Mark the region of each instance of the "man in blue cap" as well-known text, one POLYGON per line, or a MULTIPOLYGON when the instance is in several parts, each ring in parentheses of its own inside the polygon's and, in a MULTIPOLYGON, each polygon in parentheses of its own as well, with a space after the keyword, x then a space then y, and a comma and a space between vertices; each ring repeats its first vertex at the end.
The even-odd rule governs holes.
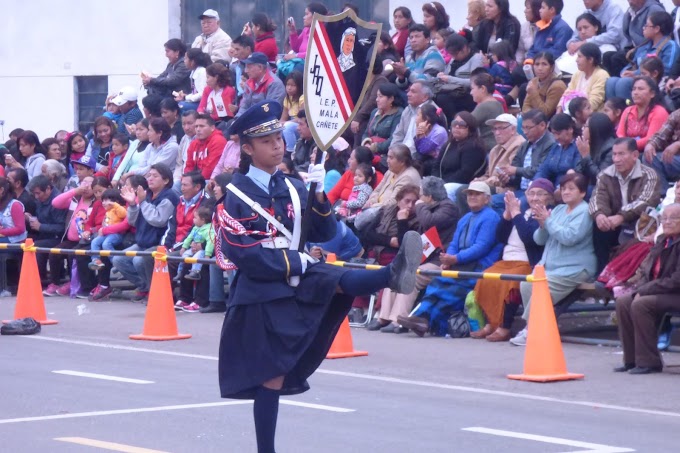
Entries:
POLYGON ((245 64, 245 72, 248 76, 243 96, 236 116, 237 118, 244 114, 250 107, 264 100, 274 100, 282 104, 286 94, 283 82, 270 71, 267 55, 260 52, 254 52, 247 59, 242 62, 245 64))
POLYGON ((309 194, 302 181, 284 174, 278 169, 285 151, 280 120, 283 106, 275 100, 265 100, 255 104, 234 121, 228 133, 240 135, 241 151, 241 169, 233 177, 223 202, 215 209, 218 226, 215 248, 218 261, 223 265, 225 257, 238 268, 231 286, 221 338, 219 357, 219 380, 222 398, 254 399, 253 412, 259 453, 273 453, 280 395, 298 394, 310 389, 307 380, 325 357, 341 323, 346 317, 355 296, 371 294, 387 286, 400 293, 411 293, 415 286, 415 273, 422 257, 422 242, 418 233, 411 231, 402 236, 400 249, 392 264, 376 271, 352 270, 318 262, 304 252, 298 252, 301 224, 308 196, 313 196, 312 211, 304 221, 309 221, 309 242, 326 242, 335 236, 337 223, 323 189, 324 164, 310 165, 307 182, 316 183, 315 194, 309 194))

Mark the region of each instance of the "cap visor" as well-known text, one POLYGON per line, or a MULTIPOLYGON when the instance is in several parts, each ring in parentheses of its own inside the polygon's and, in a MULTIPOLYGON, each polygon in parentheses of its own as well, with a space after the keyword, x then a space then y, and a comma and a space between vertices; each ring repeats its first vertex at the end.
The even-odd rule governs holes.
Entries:
POLYGON ((261 137, 273 134, 279 132, 283 131, 283 126, 280 126, 273 129, 266 131, 257 133, 247 134, 247 137, 261 137))

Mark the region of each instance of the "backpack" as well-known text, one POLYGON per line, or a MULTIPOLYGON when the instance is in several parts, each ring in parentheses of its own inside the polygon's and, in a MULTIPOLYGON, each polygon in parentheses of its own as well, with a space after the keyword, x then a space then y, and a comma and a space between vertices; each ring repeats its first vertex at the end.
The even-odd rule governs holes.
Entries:
POLYGON ((452 338, 465 338, 470 336, 470 326, 468 318, 466 314, 462 311, 456 311, 449 317, 448 322, 448 326, 447 331, 448 335, 452 338))

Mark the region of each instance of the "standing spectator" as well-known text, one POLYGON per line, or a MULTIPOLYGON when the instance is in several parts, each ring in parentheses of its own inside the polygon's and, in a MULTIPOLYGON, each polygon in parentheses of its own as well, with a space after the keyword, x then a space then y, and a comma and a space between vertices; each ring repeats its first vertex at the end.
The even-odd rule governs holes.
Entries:
POLYGON ((187 150, 194 139, 196 134, 195 124, 198 114, 195 110, 189 110, 182 113, 182 127, 185 133, 181 140, 179 145, 176 164, 174 168, 173 178, 176 186, 178 181, 180 181, 181 177, 184 173, 187 160, 187 150))
POLYGON ((399 57, 403 58, 410 53, 409 32, 410 27, 413 23, 412 13, 411 13, 410 9, 404 6, 400 6, 395 9, 393 13, 393 21, 396 31, 392 36, 392 40, 399 57))
POLYGON ((422 24, 415 24, 410 27, 409 32, 409 41, 411 45, 412 53, 407 55, 404 62, 396 62, 392 64, 394 72, 397 77, 395 81, 396 85, 403 89, 407 88, 411 84, 417 81, 423 81, 431 83, 439 73, 443 72, 445 68, 445 63, 443 57, 436 47, 430 43, 430 30, 422 24))
MULTIPOLYGON (((396 85, 390 83, 386 83, 378 88, 376 99, 376 107, 370 114, 365 133, 361 142, 363 146, 369 147, 374 154, 385 156, 392 142, 395 130, 400 122, 404 110, 402 106, 402 98, 396 85)), ((427 104, 423 104, 420 108, 427 104)))
POLYGON ((538 28, 536 24, 540 19, 540 9, 542 4, 542 0, 525 0, 524 7, 525 22, 521 24, 520 33, 520 37, 515 58, 519 64, 523 64, 526 59, 526 55, 529 49, 532 47, 538 28))
MULTIPOLYGON (((579 37, 579 30, 575 31, 573 36, 568 43, 568 53, 575 54, 585 42, 589 42, 599 46, 608 45, 614 46, 617 50, 625 46, 623 31, 622 29, 624 13, 620 6, 613 0, 584 0, 583 2, 586 8, 585 14, 581 15, 590 14, 594 16, 602 26, 601 32, 584 40, 579 37)), ((578 28, 578 18, 577 20, 577 30, 578 28)))
POLYGON ((443 29, 449 29, 450 26, 449 17, 443 5, 438 2, 429 2, 423 4, 422 8, 423 18, 423 23, 429 30, 431 34, 443 29))
POLYGON ((180 109, 178 104, 173 98, 165 98, 161 103, 161 116, 168 124, 170 126, 172 135, 175 136, 177 142, 179 143, 182 139, 184 135, 182 124, 180 120, 180 109))
POLYGON ((174 98, 179 104, 181 111, 196 110, 198 107, 204 90, 206 86, 206 69, 211 63, 210 56, 199 49, 192 48, 187 50, 184 59, 185 66, 190 70, 191 91, 186 93, 180 90, 174 98))
POLYGON ((246 68, 245 70, 248 76, 243 97, 242 97, 236 117, 240 116, 249 108, 253 105, 266 99, 283 103, 286 92, 282 81, 271 73, 266 55, 259 52, 254 52, 248 59, 244 61, 246 68))
MULTIPOLYGON (((13 244, 21 242, 25 240, 27 236, 24 208, 21 202, 15 199, 14 195, 6 178, 0 176, 0 243, 9 244, 13 244)), ((0 258, 0 297, 11 297, 11 293, 7 290, 7 280, 6 257, 0 258)))
POLYGON ((41 169, 42 165, 45 160, 45 151, 42 146, 36 133, 28 130, 21 134, 17 140, 21 157, 21 162, 17 161, 9 152, 5 156, 5 167, 25 169, 28 175, 28 179, 31 179, 35 176, 41 174, 41 169))
POLYGON ((504 113, 502 104, 496 100, 493 94, 495 90, 493 78, 489 74, 484 73, 473 76, 471 82, 471 94, 473 99, 477 105, 471 114, 476 118, 479 125, 480 135, 485 145, 485 152, 490 151, 496 144, 492 128, 487 123, 488 120, 492 120, 504 113))
MULTIPOLYGON (((53 206, 52 202, 59 193, 53 186, 47 177, 40 175, 31 180, 29 185, 29 189, 35 200, 36 204, 36 211, 34 215, 27 212, 25 214, 26 220, 28 224, 28 236, 35 240, 35 246, 42 247, 51 248, 60 242, 65 230, 67 209, 58 209, 53 206)), ((36 256, 41 280, 47 279, 47 265, 49 254, 40 253, 36 256)))
POLYGON ((575 97, 585 97, 590 101, 591 107, 593 112, 599 111, 603 106, 605 98, 605 87, 609 74, 600 66, 601 62, 601 53, 599 48, 596 44, 590 43, 586 43, 580 47, 578 51, 577 60, 578 71, 573 75, 557 107, 557 112, 560 113, 568 111, 568 102, 575 97))
POLYGON ((661 105, 661 96, 658 85, 651 78, 640 76, 635 78, 632 90, 633 105, 624 110, 617 131, 617 136, 622 137, 629 137, 635 139, 639 151, 643 152, 649 140, 655 133, 659 131, 668 118, 668 113, 665 108, 661 105))
POLYGON ((519 42, 521 26, 517 18, 510 13, 509 0, 487 0, 485 9, 486 17, 479 25, 479 29, 476 38, 476 44, 478 49, 484 54, 488 53, 488 46, 498 40, 503 40, 508 41, 511 45, 513 52, 517 50, 519 42))
POLYGON ((172 97, 174 92, 191 92, 190 70, 185 66, 184 60, 184 56, 186 52, 186 46, 180 39, 172 38, 164 44, 166 57, 168 58, 169 62, 165 70, 155 78, 143 71, 141 76, 142 82, 149 94, 156 94, 165 97, 172 97))
POLYGON ((216 129, 214 120, 208 115, 203 114, 197 116, 195 123, 196 136, 187 149, 187 159, 184 172, 189 173, 196 171, 202 174, 205 180, 211 179, 212 173, 221 157, 227 142, 220 130, 216 129))
POLYGON ((600 112, 595 112, 588 120, 582 130, 582 136, 576 139, 576 144, 582 159, 577 164, 574 169, 577 172, 584 175, 588 180, 589 187, 588 192, 590 194, 595 186, 598 175, 607 168, 613 164, 612 156, 612 152, 616 137, 614 126, 608 116, 600 112))
POLYGON ((541 21, 537 22, 539 29, 535 36, 534 43, 527 53, 527 58, 532 59, 537 54, 541 52, 546 52, 550 53, 556 58, 560 56, 566 51, 567 41, 571 38, 573 31, 569 25, 561 18, 561 13, 564 5, 563 0, 543 0, 540 11, 541 21))
POLYGON ((526 87, 526 96, 523 102, 522 111, 525 113, 533 109, 538 109, 542 111, 549 120, 556 112, 560 100, 566 90, 566 86, 559 76, 555 75, 555 59, 551 53, 543 52, 538 54, 534 58, 533 69, 535 77, 529 81, 526 87))
POLYGON ((274 32, 277 28, 276 24, 264 13, 255 13, 251 19, 252 27, 247 22, 242 33, 248 36, 252 34, 255 38, 255 46, 254 51, 263 53, 267 56, 270 63, 275 63, 278 55, 279 51, 274 32))
POLYGON ((228 52, 232 41, 229 35, 220 28, 220 18, 218 12, 213 9, 208 9, 199 16, 201 23, 201 35, 197 36, 190 47, 201 49, 204 53, 208 54, 213 62, 220 60, 230 62, 231 58, 228 52))
MULTIPOLYGON (((6 177, 14 194, 14 197, 23 204, 26 212, 32 215, 36 215, 36 203, 30 192, 26 189, 29 183, 29 178, 27 172, 22 168, 11 168, 6 172, 6 177)), ((35 176, 37 177, 43 174, 41 173, 35 176)))
POLYGON ((135 125, 144 118, 144 117, 138 105, 138 94, 136 89, 130 86, 125 86, 109 101, 118 106, 122 116, 117 120, 117 128, 118 132, 126 133, 131 138, 135 136, 135 125))
POLYGON ((291 52, 284 56, 284 61, 289 61, 298 58, 304 60, 306 55, 310 33, 310 28, 312 23, 314 12, 323 15, 328 15, 328 9, 321 3, 317 2, 313 2, 308 4, 304 11, 303 22, 303 30, 298 34, 294 20, 289 20, 288 24, 289 30, 289 41, 291 52))
POLYGON ((575 140, 575 126, 574 121, 568 114, 556 114, 550 122, 550 128, 554 137, 556 142, 550 150, 535 175, 533 179, 544 178, 550 180, 557 188, 560 178, 566 174, 568 170, 573 169, 581 159, 575 140))
POLYGON ((234 116, 233 107, 236 100, 236 92, 232 85, 231 74, 229 70, 223 65, 219 63, 214 63, 206 68, 207 81, 197 111, 200 113, 209 113, 215 121, 221 121, 230 119, 234 116))
POLYGON ((116 132, 115 123, 110 119, 102 116, 97 118, 94 123, 94 136, 89 142, 86 153, 89 156, 97 163, 97 167, 98 171, 102 166, 108 165, 109 155, 111 151, 112 141, 113 136, 116 132))
POLYGON ((161 118, 155 118, 150 121, 148 133, 150 143, 146 148, 138 167, 130 171, 130 173, 142 175, 146 175, 147 173, 154 164, 162 163, 172 170, 176 162, 178 151, 178 146, 177 141, 171 133, 170 127, 166 121, 161 118))
POLYGON ((641 164, 635 141, 630 138, 619 138, 614 143, 612 158, 614 163, 599 174, 596 186, 590 201, 590 213, 596 224, 593 234, 598 264, 598 270, 602 270, 609 261, 611 250, 622 242, 619 238, 629 239, 633 237, 635 230, 635 224, 641 214, 645 212, 648 207, 656 207, 660 200, 660 189, 659 178, 654 170, 641 164))
MULTIPOLYGON (((173 243, 175 234, 169 227, 169 222, 174 213, 179 200, 177 195, 172 189, 172 170, 166 165, 162 163, 156 163, 149 168, 147 175, 148 191, 139 185, 136 191, 129 187, 124 187, 121 194, 124 199, 128 204, 127 219, 130 225, 136 226, 135 244, 124 250, 129 251, 153 251, 162 242, 163 236, 173 243)), ((115 256, 112 261, 114 267, 129 281, 138 289, 132 299, 140 302, 148 297, 153 269, 153 257, 131 257, 115 256)))

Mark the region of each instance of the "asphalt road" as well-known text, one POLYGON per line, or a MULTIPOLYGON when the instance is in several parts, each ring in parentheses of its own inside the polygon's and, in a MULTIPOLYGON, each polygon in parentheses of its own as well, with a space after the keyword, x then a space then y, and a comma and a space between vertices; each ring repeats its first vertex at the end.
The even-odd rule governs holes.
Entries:
MULTIPOLYGON (((666 353, 667 370, 661 375, 635 376, 610 372, 621 361, 619 349, 568 344, 563 346, 570 371, 584 373, 586 380, 549 384, 537 384, 508 380, 505 375, 522 371, 524 348, 467 339, 418 338, 411 334, 397 335, 353 329, 355 347, 370 352, 368 357, 326 361, 310 381, 312 388, 307 394, 282 398, 277 436, 278 452, 548 452, 649 452, 676 451, 680 442, 680 354, 666 353)), ((144 306, 127 302, 90 303, 54 297, 47 300, 48 316, 61 322, 56 326, 44 326, 41 334, 31 337, 0 337, 0 356, 3 396, 0 402, 0 452, 79 452, 120 451, 136 453, 173 452, 256 452, 251 402, 220 400, 217 385, 217 350, 222 315, 178 314, 179 331, 193 334, 192 339, 172 342, 138 342, 126 337, 142 330, 144 306)), ((0 302, 0 315, 5 320, 13 314, 12 299, 0 302)))

